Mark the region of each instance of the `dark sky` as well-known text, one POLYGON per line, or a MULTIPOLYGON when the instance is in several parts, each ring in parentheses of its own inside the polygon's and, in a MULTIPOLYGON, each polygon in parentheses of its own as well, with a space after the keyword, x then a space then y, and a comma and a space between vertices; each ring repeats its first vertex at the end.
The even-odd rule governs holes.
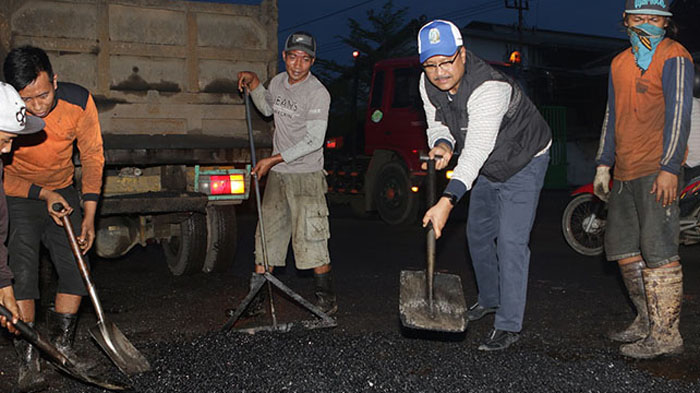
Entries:
MULTIPOLYGON (((302 29, 307 30, 316 36, 319 44, 319 56, 337 59, 347 57, 349 62, 352 50, 339 42, 338 35, 345 37, 348 33, 348 17, 361 21, 366 20, 366 12, 371 9, 379 9, 384 5, 386 0, 357 0, 335 1, 313 0, 278 0, 279 16, 279 41, 283 42, 284 38, 294 30, 302 29), (357 5, 357 7, 334 15, 328 15, 357 5)), ((529 11, 523 11, 525 27, 625 38, 625 34, 619 25, 624 7, 624 0, 589 0, 585 1, 565 0, 529 0, 529 11)), ((513 9, 506 9, 504 0, 394 0, 394 9, 408 7, 408 18, 426 15, 428 19, 443 18, 453 21, 459 26, 463 26, 473 21, 480 21, 507 24, 515 24, 518 20, 518 11, 513 9)), ((468 37, 464 38, 468 46, 468 37)))
MULTIPOLYGON (((331 58, 340 61, 350 61, 352 49, 341 44, 337 36, 346 36, 348 32, 348 17, 364 22, 368 9, 380 9, 387 0, 346 0, 340 1, 318 0, 278 0, 279 16, 279 30, 278 39, 281 45, 289 33, 298 30, 306 30, 316 36, 319 47, 319 57, 331 58)), ((625 34, 619 25, 624 7, 624 0, 529 0, 529 10, 523 12, 525 27, 624 38, 625 34)), ((459 26, 463 26, 473 21, 479 21, 506 24, 515 24, 518 20, 518 10, 506 9, 504 0, 394 0, 394 9, 408 8, 408 19, 425 14, 429 19, 443 18, 453 21, 459 26)), ((252 4, 259 4, 261 0, 199 0, 252 4)), ((467 46, 469 37, 465 37, 467 46)), ((516 0, 508 0, 510 4, 516 0)))

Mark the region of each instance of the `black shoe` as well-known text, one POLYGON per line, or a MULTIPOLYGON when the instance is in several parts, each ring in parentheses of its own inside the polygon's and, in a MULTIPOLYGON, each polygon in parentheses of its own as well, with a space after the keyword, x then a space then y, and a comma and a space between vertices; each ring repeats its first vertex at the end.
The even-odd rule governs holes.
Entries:
POLYGON ((497 311, 497 307, 493 307, 487 308, 483 307, 477 302, 468 309, 466 316, 469 321, 475 321, 480 319, 484 317, 485 315, 494 313, 497 311))
POLYGON ((496 329, 492 329, 487 338, 478 348, 478 350, 485 351, 494 351, 503 350, 509 347, 519 339, 519 333, 507 331, 496 329))

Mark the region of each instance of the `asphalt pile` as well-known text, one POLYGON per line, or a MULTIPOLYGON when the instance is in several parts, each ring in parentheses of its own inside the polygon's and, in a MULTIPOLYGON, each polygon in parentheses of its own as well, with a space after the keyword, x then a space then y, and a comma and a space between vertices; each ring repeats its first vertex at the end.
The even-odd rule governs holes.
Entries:
MULTIPOLYGON (((571 392, 700 392, 700 382, 677 380, 654 376, 621 358, 614 349, 555 348, 527 343, 526 337, 508 351, 493 353, 476 352, 476 343, 468 340, 440 341, 411 338, 389 332, 363 334, 349 333, 339 329, 285 333, 229 334, 213 333, 192 339, 182 339, 141 346, 152 365, 152 371, 133 377, 130 382, 135 391, 144 393, 187 392, 238 392, 242 393, 265 392, 571 392)), ((103 390, 69 381, 61 388, 62 392, 99 392, 103 390)))

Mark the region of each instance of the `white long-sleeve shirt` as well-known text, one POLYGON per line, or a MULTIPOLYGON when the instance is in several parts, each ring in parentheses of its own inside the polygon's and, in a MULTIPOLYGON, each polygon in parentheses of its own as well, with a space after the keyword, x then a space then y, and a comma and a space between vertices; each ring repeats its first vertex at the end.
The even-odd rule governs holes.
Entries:
MULTIPOLYGON (((483 165, 493 150, 498 135, 502 120, 509 106, 512 88, 508 83, 499 81, 487 81, 474 90, 468 101, 466 109, 469 117, 469 122, 465 140, 452 179, 461 182, 464 187, 463 191, 454 193, 458 198, 471 188, 483 165)), ((427 123, 428 144, 432 149, 439 140, 448 140, 454 149, 456 142, 448 127, 444 124, 435 120, 436 109, 428 98, 424 83, 425 73, 420 78, 420 92, 423 100, 427 123)))

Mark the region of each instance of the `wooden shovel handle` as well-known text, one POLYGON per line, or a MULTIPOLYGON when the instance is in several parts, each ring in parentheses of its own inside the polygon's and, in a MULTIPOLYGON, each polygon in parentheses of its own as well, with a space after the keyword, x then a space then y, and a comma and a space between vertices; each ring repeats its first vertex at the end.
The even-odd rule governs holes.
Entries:
MULTIPOLYGON (((79 269, 81 275, 85 284, 94 307, 99 322, 103 322, 105 318, 104 312, 98 299, 95 286, 91 278, 88 266, 84 259, 72 227, 70 217, 67 215, 61 218, 70 246, 79 269)), ((63 206, 59 203, 55 203, 51 206, 54 211, 59 212, 63 210, 63 206)))

